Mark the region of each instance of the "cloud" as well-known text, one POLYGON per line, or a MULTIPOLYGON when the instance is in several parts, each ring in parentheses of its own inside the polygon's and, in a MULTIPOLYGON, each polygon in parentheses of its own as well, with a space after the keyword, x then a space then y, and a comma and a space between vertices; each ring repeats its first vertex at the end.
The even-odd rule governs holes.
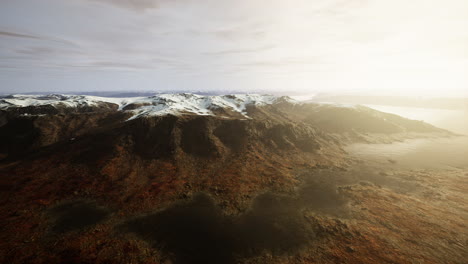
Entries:
POLYGON ((124 8, 140 11, 142 11, 148 9, 152 9, 158 7, 159 1, 157 0, 89 0, 89 1, 105 3, 106 4, 111 4, 119 7, 124 8))
POLYGON ((152 69, 155 67, 153 66, 142 63, 134 63, 124 62, 104 61, 98 61, 93 63, 92 62, 91 68, 92 66, 96 66, 99 68, 107 68, 126 69, 152 69))
POLYGON ((255 67, 259 67, 263 68, 268 67, 277 67, 286 66, 284 67, 295 65, 316 65, 320 63, 322 63, 322 61, 320 57, 315 57, 317 58, 289 58, 274 60, 264 60, 245 63, 238 64, 238 66, 255 67))
POLYGON ((265 45, 267 46, 263 46, 255 48, 234 49, 220 50, 222 51, 206 52, 202 54, 209 55, 216 55, 233 54, 250 53, 254 53, 261 52, 273 49, 277 46, 275 45, 265 45))
MULTIPOLYGON (((162 85, 167 80, 176 87, 210 87, 219 86, 268 87, 297 86, 304 90, 319 86, 337 90, 343 87, 360 87, 371 90, 375 87, 422 87, 451 86, 466 90, 467 79, 463 71, 468 63, 466 30, 468 23, 466 16, 467 2, 462 0, 450 0, 438 4, 436 0, 392 1, 346 0, 241 0, 237 1, 215 0, 92 0, 65 1, 58 0, 7 0, 0 10, 0 67, 24 69, 41 77, 44 68, 58 68, 65 73, 88 72, 99 78, 119 72, 116 77, 127 71, 138 79, 148 79, 147 84, 162 85), (282 84, 277 79, 286 80, 282 84)), ((11 82, 17 81, 9 77, 11 82)))
POLYGON ((38 39, 44 39, 40 37, 32 35, 17 33, 14 32, 0 31, 0 36, 4 36, 8 37, 19 38, 38 39))
POLYGON ((253 31, 246 30, 246 29, 239 26, 240 27, 230 29, 218 30, 209 33, 219 38, 228 40, 232 41, 241 38, 262 39, 266 34, 266 32, 261 30, 253 31))
POLYGON ((69 45, 76 46, 78 46, 76 44, 70 41, 58 38, 36 35, 20 33, 13 32, 7 31, 0 31, 0 37, 7 37, 24 39, 39 40, 50 41, 69 45))
POLYGON ((37 56, 48 55, 56 53, 57 51, 56 49, 48 47, 27 47, 29 48, 17 49, 14 51, 19 54, 37 56))

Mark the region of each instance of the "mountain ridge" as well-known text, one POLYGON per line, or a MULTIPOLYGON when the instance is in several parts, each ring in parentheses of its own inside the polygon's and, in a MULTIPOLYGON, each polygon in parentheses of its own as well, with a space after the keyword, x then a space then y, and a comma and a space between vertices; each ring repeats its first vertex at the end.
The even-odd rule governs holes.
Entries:
POLYGON ((209 115, 216 115, 216 110, 221 108, 228 109, 233 113, 243 116, 247 118, 245 110, 248 105, 262 105, 273 104, 281 101, 296 102, 289 97, 281 96, 250 94, 238 94, 218 96, 205 96, 187 93, 181 93, 179 94, 162 94, 146 97, 136 97, 120 98, 102 97, 83 95, 63 95, 59 94, 43 95, 12 95, 0 97, 0 110, 17 110, 23 114, 42 114, 41 111, 35 113, 32 108, 53 108, 64 111, 73 108, 87 112, 92 109, 96 110, 103 107, 128 112, 133 114, 132 119, 142 116, 150 116, 170 114, 186 114, 209 115))
MULTIPOLYGON (((6 98, 0 111, 0 182, 1 214, 6 216, 0 247, 5 252, 5 263, 26 263, 31 259, 39 257, 38 263, 164 263, 164 258, 174 259, 169 254, 176 253, 174 263, 235 263, 238 257, 254 257, 253 263, 280 263, 256 259, 266 250, 277 258, 279 249, 295 254, 304 245, 316 250, 324 246, 339 250, 338 259, 357 258, 353 263, 384 263, 373 248, 389 249, 385 243, 374 243, 360 234, 362 222, 355 228, 345 214, 348 207, 357 206, 371 193, 382 193, 380 185, 359 182, 350 186, 350 175, 364 180, 386 178, 387 174, 369 175, 360 169, 354 176, 349 171, 363 163, 345 151, 345 146, 354 142, 387 143, 417 137, 445 137, 454 135, 425 123, 359 106, 297 103, 286 98, 235 96, 221 100, 190 95, 170 96, 127 100, 125 104, 56 96, 51 96, 37 100, 28 98, 14 106, 15 96, 6 98), (245 236, 230 249, 223 261, 211 257, 219 243, 230 243, 231 234, 245 236), (372 249, 371 253, 356 255, 350 245, 372 249), (225 220, 229 222, 228 229, 211 230, 212 223, 221 223, 225 220), (192 98, 187 111, 182 111, 180 98, 192 98), (202 246, 196 255, 191 254, 194 243, 202 246), (342 177, 342 184, 335 186, 336 176, 342 177), (301 234, 310 235, 310 239, 296 239, 301 234), (273 241, 265 248, 263 241, 273 241), (167 237, 159 231, 169 230, 167 237), (338 242, 348 238, 350 244, 338 242), (240 100, 238 105, 232 103, 236 98, 240 100), (213 103, 219 107, 209 107, 213 103)), ((371 215, 381 216, 379 202, 390 200, 400 194, 390 193, 384 198, 371 199, 368 206, 376 206, 371 215)), ((326 263, 337 262, 325 251, 320 258, 326 263)), ((391 263, 399 262, 400 256, 394 253, 391 263)), ((353 212, 360 216, 364 211, 356 207, 353 212)), ((373 240, 375 231, 371 227, 368 236, 373 240)), ((401 213, 400 207, 391 212, 401 213)))
MULTIPOLYGON (((0 98, 0 134, 3 143, 0 149, 1 156, 6 157, 13 153, 17 155, 26 151, 30 151, 62 141, 68 141, 81 136, 117 127, 127 127, 127 130, 133 130, 132 126, 124 123, 140 120, 135 125, 145 123, 144 119, 152 119, 167 116, 173 116, 180 121, 191 117, 213 123, 213 118, 221 120, 216 122, 221 123, 227 120, 237 121, 228 125, 232 131, 238 131, 242 134, 244 129, 242 120, 251 120, 260 124, 268 131, 264 135, 271 139, 274 144, 281 146, 307 146, 315 140, 299 142, 304 137, 301 131, 316 131, 323 137, 327 136, 333 138, 328 144, 346 144, 358 141, 369 142, 389 142, 410 137, 427 136, 433 133, 447 136, 451 133, 422 122, 403 118, 396 115, 380 112, 363 106, 305 103, 295 101, 290 98, 267 95, 241 95, 203 96, 191 94, 165 94, 148 97, 124 98, 108 98, 88 96, 64 95, 33 96, 27 95, 12 95, 0 98)), ((213 138, 214 142, 221 140, 211 132, 205 134, 207 127, 195 126, 192 130, 193 135, 199 133, 200 138, 213 138)), ((224 142, 232 141, 237 135, 226 133, 224 142)), ((165 133, 163 128, 152 133, 165 133)), ((140 138, 147 138, 144 130, 140 138)))

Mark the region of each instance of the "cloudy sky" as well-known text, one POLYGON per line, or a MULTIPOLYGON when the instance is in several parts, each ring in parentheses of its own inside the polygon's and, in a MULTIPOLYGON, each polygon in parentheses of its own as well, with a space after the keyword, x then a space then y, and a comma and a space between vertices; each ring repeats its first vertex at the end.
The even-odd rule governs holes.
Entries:
POLYGON ((238 91, 255 92, 260 91, 354 93, 421 95, 468 96, 468 1, 462 0, 188 0, 0 0, 0 92, 66 91, 167 90, 238 91))

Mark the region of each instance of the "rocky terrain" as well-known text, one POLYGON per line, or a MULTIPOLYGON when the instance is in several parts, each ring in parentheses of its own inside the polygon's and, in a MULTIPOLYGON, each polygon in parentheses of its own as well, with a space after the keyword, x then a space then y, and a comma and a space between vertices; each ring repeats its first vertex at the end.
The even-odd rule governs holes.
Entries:
POLYGON ((464 167, 447 170, 408 169, 399 166, 399 162, 391 159, 384 166, 353 154, 347 147, 355 143, 365 144, 401 142, 410 139, 455 138, 455 134, 424 123, 377 111, 366 107, 298 102, 286 97, 250 95, 202 96, 190 94, 168 94, 149 97, 124 98, 54 95, 47 96, 15 95, 0 98, 0 211, 2 218, 0 253, 2 263, 463 263, 467 258, 467 171, 464 167))

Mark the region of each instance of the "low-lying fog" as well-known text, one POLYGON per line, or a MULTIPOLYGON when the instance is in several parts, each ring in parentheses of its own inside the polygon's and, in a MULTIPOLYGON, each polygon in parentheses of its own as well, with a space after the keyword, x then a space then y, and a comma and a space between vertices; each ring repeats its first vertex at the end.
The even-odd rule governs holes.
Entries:
POLYGON ((411 119, 424 121, 438 127, 454 132, 464 136, 459 136, 447 138, 413 139, 403 141, 390 144, 354 144, 347 147, 346 150, 357 157, 366 160, 378 161, 382 166, 395 166, 397 163, 399 168, 418 169, 422 168, 437 169, 446 169, 455 168, 464 169, 468 168, 468 110, 464 109, 447 109, 393 106, 381 105, 375 105, 365 104, 369 107, 384 112, 396 114, 411 119))
POLYGON ((388 167, 396 167, 410 169, 451 169, 455 168, 462 169, 468 169, 468 136, 453 136, 455 137, 443 138, 415 139, 407 140, 390 144, 354 144, 346 147, 346 151, 363 160, 378 162, 381 166, 388 167))

